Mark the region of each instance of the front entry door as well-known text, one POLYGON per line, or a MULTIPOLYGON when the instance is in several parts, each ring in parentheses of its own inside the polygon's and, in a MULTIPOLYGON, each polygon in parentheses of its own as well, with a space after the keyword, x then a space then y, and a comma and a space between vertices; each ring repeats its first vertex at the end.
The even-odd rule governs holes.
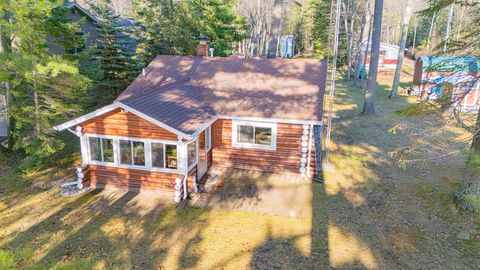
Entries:
POLYGON ((199 146, 199 158, 198 162, 197 169, 198 180, 200 180, 207 171, 208 169, 208 158, 207 154, 211 147, 211 134, 210 127, 207 128, 207 129, 200 133, 198 138, 199 146))

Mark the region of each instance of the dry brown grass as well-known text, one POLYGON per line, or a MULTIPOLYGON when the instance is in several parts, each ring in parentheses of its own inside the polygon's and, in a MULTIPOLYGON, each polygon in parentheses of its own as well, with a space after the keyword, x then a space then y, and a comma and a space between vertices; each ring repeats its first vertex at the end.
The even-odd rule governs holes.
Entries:
MULTIPOLYGON (((305 219, 248 212, 190 208, 178 213, 169 204, 159 200, 149 204, 139 203, 139 194, 86 194, 80 197, 66 199, 59 196, 57 186, 60 182, 71 179, 72 175, 60 167, 26 176, 12 170, 12 163, 0 161, 0 186, 7 190, 0 197, 0 268, 117 269, 261 269, 323 269, 327 268, 408 269, 424 268, 439 269, 468 269, 480 266, 480 221, 478 217, 456 209, 450 196, 458 184, 462 171, 462 161, 453 161, 434 169, 430 178, 422 177, 416 169, 400 170, 388 153, 406 141, 402 134, 389 134, 393 118, 398 121, 418 121, 397 116, 392 112, 416 100, 402 96, 395 100, 387 100, 387 92, 381 89, 378 94, 378 115, 371 117, 358 116, 362 101, 362 91, 345 82, 340 82, 336 103, 336 115, 341 119, 335 122, 331 159, 336 171, 325 173, 325 184, 312 184, 312 200, 305 207, 311 209, 305 219)), ((390 78, 380 78, 384 89, 391 83, 390 78)))

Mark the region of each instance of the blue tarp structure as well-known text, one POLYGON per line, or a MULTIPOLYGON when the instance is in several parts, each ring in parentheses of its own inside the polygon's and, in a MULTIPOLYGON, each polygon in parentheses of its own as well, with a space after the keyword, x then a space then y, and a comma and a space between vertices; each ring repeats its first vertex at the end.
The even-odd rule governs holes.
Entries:
POLYGON ((467 56, 422 56, 419 58, 423 61, 422 70, 425 72, 435 72, 433 71, 442 72, 464 72, 475 73, 480 72, 480 60, 476 58, 467 56))
POLYGON ((280 39, 280 57, 285 58, 289 58, 293 57, 294 53, 295 45, 295 40, 294 35, 282 35, 280 39))

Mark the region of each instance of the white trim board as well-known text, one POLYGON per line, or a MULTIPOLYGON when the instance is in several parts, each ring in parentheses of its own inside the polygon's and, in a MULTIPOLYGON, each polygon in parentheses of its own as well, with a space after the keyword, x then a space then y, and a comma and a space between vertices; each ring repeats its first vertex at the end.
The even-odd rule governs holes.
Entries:
POLYGON ((222 119, 236 120, 243 121, 263 122, 276 123, 298 124, 308 124, 319 125, 323 126, 323 121, 307 120, 286 119, 278 118, 271 118, 251 117, 240 117, 230 116, 220 115, 219 118, 222 119))
MULTIPOLYGON (((97 165, 131 169, 146 170, 169 173, 181 174, 182 168, 179 162, 180 156, 180 143, 176 141, 170 141, 153 139, 137 138, 116 136, 112 136, 97 134, 84 134, 85 141, 82 145, 82 152, 86 152, 86 160, 82 160, 84 164, 92 164, 97 165), (125 140, 144 143, 144 151, 145 165, 133 165, 121 163, 120 156, 121 156, 120 149, 120 140, 125 140), (91 152, 88 138, 112 139, 113 143, 114 162, 95 161, 91 159, 91 152), (160 143, 164 144, 164 168, 156 167, 152 165, 151 152, 151 143, 160 143), (165 145, 175 145, 177 149, 177 169, 166 168, 165 145)), ((103 157, 103 148, 101 148, 102 154, 103 157)))
POLYGON ((323 126, 323 121, 309 120, 284 119, 280 118, 245 117, 237 117, 233 116, 217 115, 213 117, 208 121, 199 129, 195 132, 191 134, 187 134, 178 130, 143 113, 120 102, 115 102, 111 104, 79 117, 59 125, 52 127, 56 131, 61 131, 76 125, 109 112, 118 108, 121 108, 128 112, 132 113, 139 117, 144 119, 181 137, 190 140, 198 135, 208 127, 212 125, 217 119, 225 119, 243 121, 248 121, 270 123, 304 124, 313 125, 318 125, 323 126))
POLYGON ((264 150, 276 151, 277 124, 278 123, 260 122, 248 121, 232 120, 232 147, 239 148, 257 149, 264 150), (253 142, 251 143, 242 143, 238 142, 238 127, 242 125, 251 126, 254 128, 253 141, 255 138, 255 127, 264 128, 271 128, 271 144, 267 145, 257 144, 253 142))
POLYGON ((69 121, 60 125, 54 126, 53 129, 57 131, 61 131, 91 119, 99 116, 116 109, 121 108, 128 112, 135 114, 135 115, 155 124, 162 128, 163 128, 181 137, 187 138, 191 138, 192 136, 182 132, 159 121, 149 116, 144 114, 139 111, 128 106, 120 102, 116 102, 77 118, 69 121))

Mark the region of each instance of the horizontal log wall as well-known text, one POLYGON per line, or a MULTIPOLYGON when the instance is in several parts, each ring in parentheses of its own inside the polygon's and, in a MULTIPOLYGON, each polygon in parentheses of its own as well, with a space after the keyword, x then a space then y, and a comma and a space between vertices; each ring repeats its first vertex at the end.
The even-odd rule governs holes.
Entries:
POLYGON ((91 164, 89 165, 90 171, 90 185, 95 188, 112 187, 129 190, 156 190, 174 193, 175 189, 175 179, 181 176, 178 174, 143 170, 96 165, 91 164))
POLYGON ((109 112, 89 120, 81 124, 83 128, 83 133, 88 134, 97 134, 119 136, 137 138, 156 139, 177 141, 177 135, 131 113, 124 112, 120 109, 116 109, 109 112))
MULTIPOLYGON (((213 163, 222 166, 245 169, 249 169, 273 172, 290 173, 300 174, 300 166, 302 154, 301 149, 303 126, 299 124, 290 124, 278 123, 277 128, 277 143, 276 150, 267 150, 232 147, 232 120, 218 119, 212 126, 212 139, 213 149, 212 153, 213 163)), ((315 158, 312 150, 311 163, 315 158)))

